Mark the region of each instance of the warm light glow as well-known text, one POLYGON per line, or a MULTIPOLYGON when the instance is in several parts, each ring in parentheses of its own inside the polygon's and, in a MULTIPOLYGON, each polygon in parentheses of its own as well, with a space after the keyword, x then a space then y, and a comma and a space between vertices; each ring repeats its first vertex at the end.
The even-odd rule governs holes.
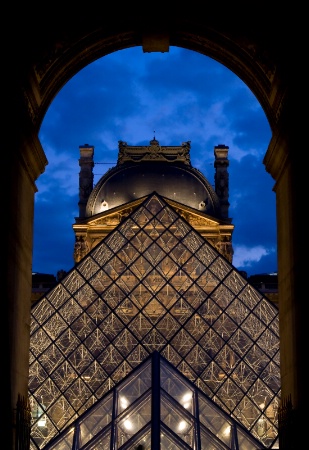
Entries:
POLYGON ((44 427, 46 424, 46 415, 42 415, 38 421, 37 423, 39 427, 44 427))
POLYGON ((92 378, 88 375, 84 375, 86 376, 82 376, 82 379, 86 381, 88 381, 92 378))
POLYGON ((103 200, 101 204, 101 211, 104 211, 108 209, 108 204, 107 202, 103 200))
POLYGON ((188 407, 189 409, 191 402, 192 398, 192 394, 193 393, 189 392, 185 394, 182 399, 183 403, 183 407, 187 409, 188 407))
POLYGON ((187 423, 185 421, 181 421, 178 426, 179 431, 182 431, 187 427, 187 423))
POLYGON ((131 421, 128 419, 126 421, 125 419, 124 425, 127 430, 131 430, 133 429, 133 425, 131 421))
POLYGON ((231 431, 231 427, 229 426, 228 426, 224 429, 223 434, 224 436, 228 436, 229 435, 231 431))
POLYGON ((123 409, 127 408, 128 404, 128 400, 124 397, 120 397, 120 400, 119 398, 121 408, 123 409))

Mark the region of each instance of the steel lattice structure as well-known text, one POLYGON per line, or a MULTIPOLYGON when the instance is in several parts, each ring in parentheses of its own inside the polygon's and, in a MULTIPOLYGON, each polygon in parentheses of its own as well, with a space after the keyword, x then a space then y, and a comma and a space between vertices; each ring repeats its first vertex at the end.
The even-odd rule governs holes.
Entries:
POLYGON ((165 450, 237 450, 263 449, 260 443, 249 432, 220 408, 174 367, 158 352, 154 351, 134 370, 75 421, 45 447, 46 450, 91 450, 129 449, 148 450, 161 448, 165 450))
POLYGON ((73 268, 59 284, 33 305, 31 315, 29 394, 33 413, 31 448, 42 448, 70 424, 85 412, 155 351, 159 353, 232 418, 236 420, 267 448, 277 448, 278 428, 277 412, 280 400, 279 323, 278 308, 248 283, 246 279, 196 231, 157 193, 150 196, 73 268))

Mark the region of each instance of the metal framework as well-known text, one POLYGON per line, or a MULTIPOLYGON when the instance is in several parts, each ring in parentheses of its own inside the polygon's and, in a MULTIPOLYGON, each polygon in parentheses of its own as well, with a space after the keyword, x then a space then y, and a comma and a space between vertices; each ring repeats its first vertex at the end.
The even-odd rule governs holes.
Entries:
POLYGON ((155 351, 123 380, 85 413, 46 446, 44 450, 75 450, 86 449, 90 450, 131 449, 145 450, 149 449, 180 450, 203 450, 207 449, 220 450, 243 450, 262 449, 261 444, 239 424, 213 402, 192 383, 171 365, 168 361, 155 351))
MULTIPOLYGON (((154 352, 158 352, 231 418, 235 420, 266 448, 278 448, 278 409, 280 401, 279 325, 278 308, 248 283, 246 279, 169 205, 157 193, 149 197, 68 273, 59 284, 33 305, 31 315, 29 394, 33 418, 31 434, 31 449, 43 448, 112 389, 154 352)), ((131 448, 115 442, 113 449, 131 448)))

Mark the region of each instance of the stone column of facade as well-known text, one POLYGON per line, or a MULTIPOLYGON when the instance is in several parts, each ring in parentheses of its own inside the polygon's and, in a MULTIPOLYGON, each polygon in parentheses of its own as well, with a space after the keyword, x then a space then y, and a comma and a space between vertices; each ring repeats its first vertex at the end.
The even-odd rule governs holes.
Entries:
MULTIPOLYGON (((80 165, 79 180, 79 200, 78 204, 79 208, 79 218, 84 218, 86 215, 86 209, 87 203, 89 196, 93 189, 93 182, 94 176, 93 171, 94 163, 93 159, 94 153, 94 147, 87 144, 79 146, 80 152, 79 167, 80 165)), ((87 242, 85 234, 81 233, 81 234, 75 236, 75 241, 74 252, 73 256, 75 263, 78 263, 89 251, 87 242)))
POLYGON ((221 208, 221 214, 223 219, 228 219, 229 201, 229 177, 228 170, 229 162, 227 156, 229 147, 224 145, 219 145, 214 147, 214 151, 215 159, 214 166, 216 170, 215 175, 215 191, 218 196, 220 200, 221 208))
POLYGON ((94 153, 94 147, 87 144, 79 147, 80 149, 80 156, 79 163, 80 167, 79 180, 79 217, 81 218, 85 217, 87 203, 89 196, 93 189, 93 177, 94 179, 93 171, 94 163, 93 159, 94 153))

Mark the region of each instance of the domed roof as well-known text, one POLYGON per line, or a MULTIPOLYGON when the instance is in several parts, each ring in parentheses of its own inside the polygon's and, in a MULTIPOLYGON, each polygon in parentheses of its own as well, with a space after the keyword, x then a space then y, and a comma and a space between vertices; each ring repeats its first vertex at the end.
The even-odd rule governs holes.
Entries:
POLYGON ((89 196, 86 208, 86 217, 90 217, 102 212, 125 204, 155 192, 167 198, 178 202, 217 218, 221 217, 220 201, 213 188, 200 171, 192 167, 190 160, 190 142, 185 142, 180 146, 160 146, 158 141, 153 139, 148 146, 129 146, 123 141, 119 141, 119 152, 117 165, 103 175, 89 196))

